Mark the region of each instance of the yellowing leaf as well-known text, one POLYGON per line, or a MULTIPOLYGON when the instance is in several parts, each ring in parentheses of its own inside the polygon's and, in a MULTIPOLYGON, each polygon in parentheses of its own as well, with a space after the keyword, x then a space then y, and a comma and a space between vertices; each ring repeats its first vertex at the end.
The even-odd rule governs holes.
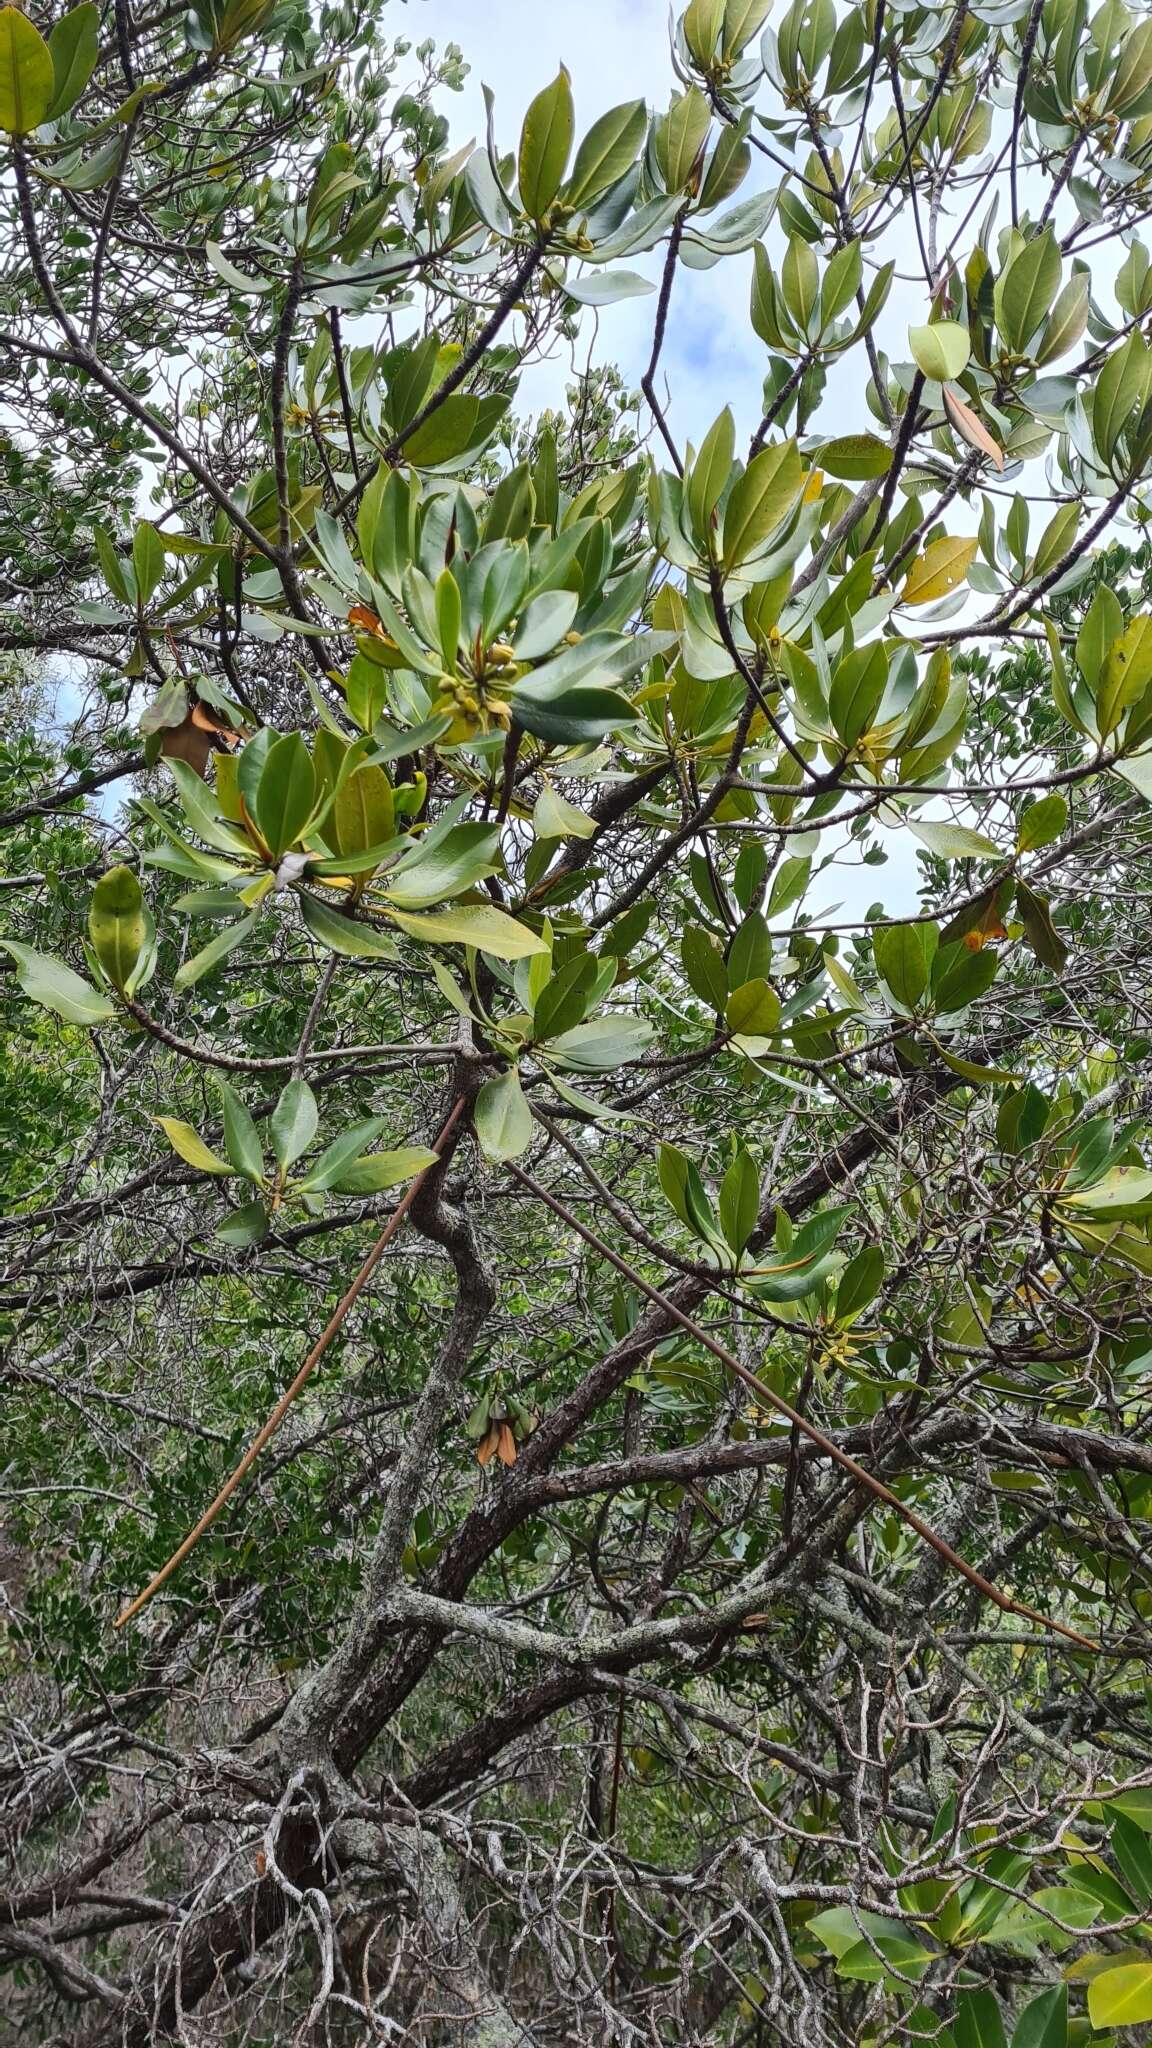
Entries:
POLYGON ((54 65, 48 46, 22 10, 14 6, 0 7, 0 132, 22 136, 36 129, 45 119, 56 90, 54 65))
POLYGON ((977 538, 963 539, 944 535, 932 542, 912 564, 900 595, 900 603, 906 605, 930 603, 947 595, 962 582, 977 553, 979 544, 977 538))
POLYGON ((450 910, 410 914, 393 909, 388 912, 393 921, 412 937, 436 944, 464 944, 488 952, 501 959, 517 959, 548 951, 544 941, 529 929, 495 907, 461 905, 450 910))
POLYGON ((915 363, 923 376, 940 383, 957 379, 964 370, 970 357, 970 342, 967 328, 954 320, 909 328, 909 343, 915 363))
POLYGON ((1129 2026, 1152 2020, 1152 1962, 1137 1962, 1105 1970, 1090 1983, 1088 1989, 1088 2012, 1094 2029, 1103 2030, 1118 2026, 1129 2026))
POLYGON ((189 1164, 206 1173, 223 1176, 231 1175, 235 1169, 206 1145, 194 1128, 184 1121, 172 1117, 158 1116, 154 1120, 164 1131, 175 1151, 189 1164))

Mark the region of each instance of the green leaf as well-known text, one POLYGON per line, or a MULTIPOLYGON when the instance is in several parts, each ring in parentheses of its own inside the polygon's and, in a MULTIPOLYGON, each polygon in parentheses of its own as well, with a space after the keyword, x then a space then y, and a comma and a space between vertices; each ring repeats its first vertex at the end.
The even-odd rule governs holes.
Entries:
POLYGON ((994 307, 997 327, 1008 351, 1021 354, 1049 313, 1060 285, 1061 259, 1059 246, 1053 233, 1049 229, 1025 243, 1009 261, 995 284, 994 307))
POLYGON ((1141 614, 1132 619, 1126 629, 1112 644, 1106 656, 1096 692, 1097 723, 1102 738, 1107 739, 1117 726, 1129 706, 1141 699, 1152 682, 1152 616, 1141 614))
POLYGON ((551 1040, 547 1049, 549 1060, 556 1059, 565 1067, 588 1073, 608 1072, 627 1062, 639 1059, 654 1035, 651 1025, 643 1018, 614 1014, 589 1020, 551 1040))
POLYGON ((657 1160, 659 1185, 672 1209, 698 1239, 713 1249, 721 1249, 722 1241, 716 1227, 714 1212, 697 1167, 677 1146, 662 1142, 658 1148, 657 1160))
POLYGON ((982 859, 999 858, 1000 850, 986 835, 968 827, 949 823, 924 822, 909 818, 907 822, 912 833, 931 853, 948 861, 972 858, 982 859))
MULTIPOLYGON (((580 1024, 597 1001, 601 992, 599 985, 604 966, 588 953, 578 953, 562 965, 535 994, 532 1008, 534 1041, 543 1044, 580 1024)), ((605 971, 614 979, 615 969, 613 965, 605 971)))
POLYGON ((722 52, 727 59, 738 55, 761 29, 770 11, 772 0, 726 0, 723 19, 722 52))
POLYGON ((1108 1798, 1109 1807, 1121 1813, 1146 1834, 1152 1834, 1152 1786, 1137 1786, 1125 1791, 1110 1794, 1108 1798))
POLYGON ((50 1010, 65 1020, 82 1025, 94 1025, 116 1016, 116 1006, 56 956, 42 954, 17 941, 0 939, 0 946, 10 954, 16 964, 17 978, 24 993, 29 999, 50 1010))
POLYGON ((744 918, 733 936, 729 949, 727 965, 727 981, 731 989, 755 979, 768 977, 771 971, 773 950, 771 936, 765 919, 760 911, 751 911, 744 918))
POLYGON ((408 935, 423 942, 441 945, 462 944, 487 952, 500 959, 513 960, 549 950, 547 944, 535 933, 495 907, 462 905, 446 911, 432 911, 417 915, 389 909, 389 917, 408 935))
POLYGON ((908 1010, 912 1010, 927 990, 931 966, 939 944, 939 931, 936 924, 926 922, 883 927, 874 934, 873 951, 877 971, 898 1003, 908 1010))
POLYGON ((564 196, 566 204, 578 210, 619 179, 635 161, 645 134, 647 113, 644 100, 634 100, 611 109, 595 122, 579 146, 564 196))
POLYGON ((745 1148, 741 1146, 727 1169, 720 1186, 718 1203, 721 1226, 728 1243, 737 1255, 742 1251, 756 1226, 759 1210, 759 1175, 753 1159, 745 1148))
POLYGON ((436 1164, 439 1155, 425 1147, 403 1147, 381 1153, 366 1156, 353 1163, 334 1186, 340 1194, 370 1195, 411 1180, 436 1164))
MULTIPOLYGON (((135 602, 134 582, 130 581, 126 566, 110 535, 99 523, 93 522, 92 529, 97 555, 106 584, 113 595, 126 605, 133 606, 135 602)), ((5 13, 15 11, 7 8, 0 12, 0 24, 5 13)))
POLYGON ((165 552, 163 539, 155 527, 145 520, 137 523, 133 540, 132 555, 136 586, 137 601, 143 610, 164 574, 165 552))
POLYGON ((704 548, 708 549, 714 533, 714 515, 721 496, 732 474, 735 445, 735 423, 731 409, 726 405, 706 434, 693 464, 686 483, 686 496, 694 534, 704 548))
POLYGON ((173 986, 179 989, 190 987, 198 982, 242 943, 255 924, 256 917, 254 912, 227 927, 195 955, 186 961, 173 977, 173 986))
POLYGON ((806 336, 819 301, 819 269, 814 251, 803 237, 790 234, 781 270, 781 287, 786 307, 800 333, 806 336))
POLYGON ((813 460, 832 477, 849 481, 862 481, 884 475, 892 465, 892 447, 870 433, 856 433, 827 442, 813 450, 813 460))
POLYGON ((884 694, 888 676, 888 658, 882 643, 877 642, 868 646, 854 649, 839 662, 833 675, 829 693, 829 715, 836 734, 846 747, 851 748, 870 730, 884 694))
POLYGON ((0 8, 0 132, 15 135, 28 135, 46 119, 56 88, 53 59, 48 46, 32 23, 19 8, 10 5, 0 8))
POLYGON ((1145 20, 1138 23, 1124 39, 1105 103, 1110 114, 1121 121, 1148 112, 1150 104, 1149 91, 1152 86, 1152 22, 1145 20))
POLYGON ((694 171, 708 135, 711 123, 711 109, 708 98, 694 85, 686 93, 673 95, 667 115, 656 124, 653 147, 658 166, 669 193, 679 192, 686 186, 694 171))
POLYGON ((1068 806, 1065 798, 1057 792, 1052 793, 1030 804, 1021 815, 1017 836, 1016 849, 1018 853, 1034 851, 1058 839, 1066 827, 1068 816, 1068 806))
POLYGON ((475 1101, 474 1126, 481 1151, 490 1162, 499 1163, 518 1157, 528 1149, 533 1135, 532 1115, 516 1069, 510 1067, 504 1072, 486 1081, 479 1091, 475 1101))
POLYGON ((999 960, 994 948, 987 946, 975 952, 968 949, 962 939, 937 950, 932 962, 931 982, 933 1001, 937 1012, 943 1015, 953 1015, 965 1009, 991 986, 998 972, 999 960))
POLYGON ((957 2001, 954 2030, 956 2048, 1007 2048, 1003 2022, 995 1995, 990 1989, 979 1989, 962 1993, 957 2001))
POLYGON ((548 590, 540 593, 527 604, 518 623, 512 649, 517 661, 534 661, 550 653, 570 630, 580 603, 579 592, 567 590, 548 590))
POLYGON ((209 239, 204 245, 205 255, 211 268, 235 292, 247 295, 263 295, 275 289, 273 280, 244 273, 231 263, 218 244, 209 239))
POLYGON ((405 460, 418 469, 457 468, 479 453, 496 432, 508 408, 508 398, 493 394, 480 398, 471 393, 455 392, 448 395, 422 425, 406 438, 404 448, 405 460))
POLYGON ((1057 1984, 1044 1991, 1026 2006, 1017 2021, 1012 2036, 1012 2048, 1067 2048, 1068 2032, 1068 2009, 1067 1988, 1066 1984, 1057 1984))
POLYGON ((762 449, 733 485, 724 514, 723 563, 727 574, 755 555, 794 508, 804 487, 807 472, 794 439, 762 449))
POLYGON ((374 763, 364 763, 355 769, 338 787, 332 809, 325 821, 325 834, 338 856, 363 853, 390 840, 396 828, 392 787, 382 768, 374 763))
POLYGON ((1052 919, 1048 901, 1032 890, 1023 880, 1018 878, 1016 886, 1016 902, 1030 947, 1038 960, 1058 974, 1065 964, 1069 949, 1057 931, 1052 919))
POLYGON ((970 339, 967 327, 955 321, 947 320, 928 325, 908 328, 909 344, 916 366, 926 378, 938 383, 952 382, 960 377, 968 364, 970 353, 970 339))
POLYGON ((837 1282, 835 1317, 837 1325, 843 1327, 854 1321, 872 1301, 883 1283, 885 1264, 883 1252, 877 1245, 863 1247, 848 1263, 837 1282))
POLYGON ((450 569, 444 568, 437 579, 435 587, 436 620, 440 650, 446 671, 455 672, 458 657, 462 616, 462 606, 460 589, 450 569))
POLYGON ((519 198, 524 211, 534 222, 542 221, 560 189, 570 154, 574 130, 574 113, 570 76, 562 65, 555 80, 531 101, 526 114, 521 133, 518 158, 519 198))
POLYGON ((681 958, 685 974, 694 993, 715 1012, 722 1013, 726 1005, 728 993, 728 975, 718 943, 699 925, 687 924, 681 937, 681 958))
POLYGON ((1062 1206, 1071 1207, 1107 1221, 1141 1220, 1152 1213, 1152 1171, 1141 1167, 1122 1165, 1112 1168, 1092 1186, 1073 1193, 1062 1193, 1059 1199, 1062 1206))
POLYGON ((165 1116, 158 1116, 153 1119, 163 1129, 173 1148, 181 1158, 199 1170, 216 1176, 231 1176, 234 1170, 230 1163, 222 1159, 207 1146, 192 1126, 182 1120, 165 1116))
POLYGON ((381 879, 389 901, 405 909, 419 909, 431 906, 463 892, 497 870, 501 863, 499 830, 476 820, 451 825, 447 831, 436 828, 381 879))
POLYGON ((259 1201, 253 1201, 234 1210, 215 1229, 214 1236, 225 1243, 238 1247, 245 1247, 263 1241, 269 1233, 269 1218, 264 1204, 259 1201))
POLYGON ((768 982, 760 977, 735 986, 728 998, 725 1013, 726 1022, 730 1032, 743 1037, 770 1038, 779 1026, 781 1010, 779 997, 768 982))
POLYGON ((315 774, 307 748, 300 734, 294 732, 279 737, 269 746, 257 789, 253 816, 273 859, 278 861, 295 843, 312 813, 316 797, 315 774))
POLYGON ((575 683, 566 689, 538 686, 535 677, 529 677, 516 686, 508 701, 518 722, 529 733, 554 745, 573 746, 599 740, 609 733, 637 720, 639 712, 619 690, 593 684, 575 683))
POLYGON ((216 1082, 222 1106, 225 1149, 232 1166, 238 1174, 258 1185, 262 1183, 264 1175, 263 1153, 256 1125, 246 1106, 226 1080, 221 1078, 216 1082))
POLYGON ((123 864, 107 871, 94 886, 89 912, 89 932, 94 951, 108 979, 123 993, 127 990, 148 936, 148 924, 139 880, 134 870, 123 864))
POLYGON ((584 811, 559 794, 551 784, 544 785, 533 809, 533 823, 537 836, 542 839, 561 839, 571 837, 586 839, 595 836, 598 828, 595 820, 584 811))
POLYGON ((302 920, 311 936, 330 951, 345 957, 395 960, 399 954, 392 938, 364 921, 347 916, 312 897, 301 893, 298 900, 302 920))
POLYGON ((53 93, 46 117, 55 121, 69 111, 82 94, 94 70, 98 53, 99 9, 94 0, 81 0, 81 4, 74 7, 58 21, 50 31, 47 45, 53 64, 53 93))
POLYGON ((384 1128, 386 1121, 384 1117, 377 1116, 357 1123, 330 1143, 300 1184, 301 1192, 321 1192, 333 1187, 344 1175, 354 1162, 359 1161, 384 1128))
POLYGON ((1152 1849, 1144 1832, 1119 1809, 1106 1806, 1105 1811, 1111 1822, 1110 1846, 1129 1888, 1142 1908, 1152 1904, 1152 1849))
POLYGON ((270 1127, 274 1151, 280 1166, 286 1169, 308 1149, 315 1135, 319 1119, 317 1105, 312 1090, 302 1077, 294 1077, 284 1088, 272 1113, 270 1127))

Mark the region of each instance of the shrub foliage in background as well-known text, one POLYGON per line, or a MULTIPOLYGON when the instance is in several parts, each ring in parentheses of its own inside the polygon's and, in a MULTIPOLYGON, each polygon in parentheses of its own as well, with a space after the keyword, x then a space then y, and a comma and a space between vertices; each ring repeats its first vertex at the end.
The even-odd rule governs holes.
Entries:
POLYGON ((1143 2040, 1152 2016, 1152 1111, 1147 859, 1152 778, 1152 574, 1143 491, 1152 456, 1152 14, 1117 0, 867 1, 694 0, 674 27, 672 101, 581 120, 563 69, 515 122, 488 97, 488 134, 459 148, 442 111, 463 56, 393 38, 387 11, 270 0, 0 9, 0 589, 4 1219, 0 2033, 22 2043, 810 2044, 1039 2048, 1143 2040), (667 365, 702 291, 763 363, 760 418, 723 403, 693 446, 667 365), (595 309, 647 294, 651 344, 638 391, 599 355, 595 309))

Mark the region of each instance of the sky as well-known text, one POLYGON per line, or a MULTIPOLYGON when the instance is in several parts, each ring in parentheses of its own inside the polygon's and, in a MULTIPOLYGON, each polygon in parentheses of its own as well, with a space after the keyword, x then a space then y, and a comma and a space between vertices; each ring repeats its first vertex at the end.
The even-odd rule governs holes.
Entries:
MULTIPOLYGON (((564 62, 572 77, 578 139, 607 108, 637 97, 663 108, 675 84, 669 53, 668 11, 662 0, 572 0, 560 7, 543 0, 492 0, 480 11, 471 0, 407 0, 405 33, 458 43, 471 69, 462 93, 446 94, 441 105, 460 141, 483 139, 486 118, 480 85, 489 84, 496 97, 496 136, 501 150, 514 150, 525 108, 564 62)), ((731 403, 739 421, 756 422, 766 353, 747 323, 752 256, 727 259, 710 272, 680 271, 665 365, 678 435, 698 441, 724 403, 731 403)), ((600 312, 597 354, 616 363, 631 383, 638 383, 650 349, 654 298, 632 299, 600 312)), ((559 360, 536 376, 531 403, 559 402, 573 365, 559 360)), ((628 257, 627 266, 651 275, 659 270, 663 249, 648 259, 628 257)), ((750 176, 739 198, 758 188, 750 176)))
MULTIPOLYGON (((485 136, 484 84, 495 93, 496 142, 502 151, 515 149, 525 108, 564 63, 571 74, 578 139, 606 109, 636 97, 662 109, 676 84, 669 55, 669 15, 664 0, 572 0, 560 7, 543 0, 492 0, 480 11, 472 0, 406 0, 404 37, 458 43, 470 70, 462 91, 444 94, 440 107, 451 122, 453 147, 485 136)), ((704 272, 679 268, 662 367, 670 397, 669 418, 678 442, 698 442, 724 405, 731 404, 739 432, 749 435, 759 419, 767 353, 747 319, 753 255, 748 251, 704 272)), ((917 908, 918 865, 908 832, 878 833, 889 856, 884 867, 864 867, 855 852, 815 885, 806 907, 856 920, 878 901, 891 916, 917 908)), ((600 311, 596 357, 616 363, 630 384, 637 384, 649 357, 655 299, 651 296, 625 301, 600 311)), ((864 403, 860 378, 831 376, 821 412, 820 432, 846 433, 875 427, 864 403)), ((573 364, 561 358, 536 370, 521 385, 522 400, 531 408, 561 404, 573 364)), ((902 323, 927 319, 923 289, 896 285, 889 308, 902 323)), ((768 163, 758 178, 753 171, 731 203, 778 181, 779 173, 768 163)), ((664 259, 662 247, 651 258, 627 258, 627 266, 654 276, 664 259)), ((587 311, 581 336, 592 332, 587 311)))

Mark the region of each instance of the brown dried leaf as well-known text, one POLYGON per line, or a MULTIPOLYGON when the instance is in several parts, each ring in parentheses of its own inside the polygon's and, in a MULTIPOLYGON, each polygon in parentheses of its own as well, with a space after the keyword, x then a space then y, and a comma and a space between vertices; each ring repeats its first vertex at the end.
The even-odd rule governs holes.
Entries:
POLYGON ((482 1467, 486 1467, 498 1449, 501 1425, 493 1424, 478 1445, 476 1453, 477 1461, 482 1467))
POLYGON ((1004 451, 976 414, 949 386, 945 385, 942 390, 945 410, 954 429, 968 445, 990 456, 997 471, 1003 471, 1005 463, 1004 451))
POLYGON ((206 779, 208 761, 213 749, 213 732, 205 730, 196 720, 193 709, 180 724, 163 730, 160 752, 166 757, 181 759, 190 765, 201 778, 206 779))

